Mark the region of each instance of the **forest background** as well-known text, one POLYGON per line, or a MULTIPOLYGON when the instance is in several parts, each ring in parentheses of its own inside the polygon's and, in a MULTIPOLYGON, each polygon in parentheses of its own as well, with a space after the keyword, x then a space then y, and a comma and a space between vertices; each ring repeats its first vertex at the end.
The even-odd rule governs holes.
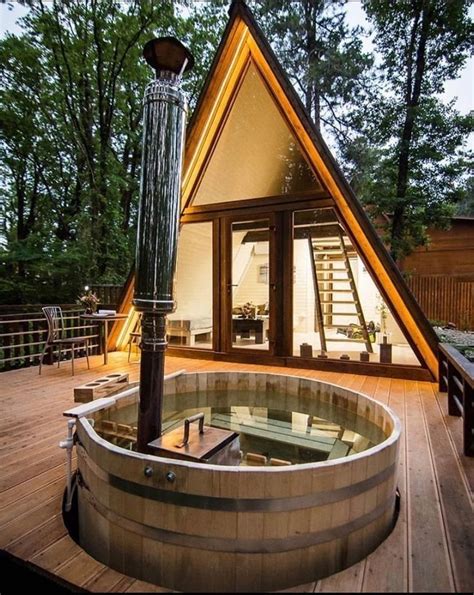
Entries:
MULTIPOLYGON (((19 3, 25 13, 14 32, 3 34, 0 43, 0 304, 73 303, 85 284, 123 283, 133 264, 140 174, 141 100, 152 73, 140 55, 145 42, 154 36, 174 35, 184 42, 195 55, 197 64, 185 82, 192 113, 227 20, 229 1, 177 2, 162 0, 79 0, 47 1, 35 0, 1 6, 14 11, 19 3)), ((459 76, 472 54, 474 29, 468 0, 362 0, 368 28, 349 24, 345 0, 249 0, 249 5, 311 116, 329 143, 360 200, 397 261, 428 241, 427 229, 448 226, 453 215, 474 216, 474 179, 469 141, 472 137, 474 114, 459 112, 455 99, 445 100, 445 85, 459 76)))

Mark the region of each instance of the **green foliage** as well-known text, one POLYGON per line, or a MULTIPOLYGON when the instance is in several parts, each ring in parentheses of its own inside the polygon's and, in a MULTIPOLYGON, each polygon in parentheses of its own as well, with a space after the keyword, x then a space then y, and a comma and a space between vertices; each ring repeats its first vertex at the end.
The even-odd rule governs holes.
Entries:
MULTIPOLYGON (((73 302, 85 283, 122 283, 130 269, 134 254, 141 157, 141 98, 152 73, 141 57, 142 45, 153 36, 174 35, 183 40, 195 55, 197 64, 184 83, 193 109, 227 21, 228 0, 201 2, 162 0, 103 0, 31 1, 19 35, 0 39, 0 267, 0 303, 73 302)), ((375 70, 373 57, 362 52, 361 31, 350 29, 344 19, 344 0, 256 0, 248 2, 316 124, 332 132, 338 143, 339 155, 354 189, 384 233, 397 259, 425 241, 428 226, 447 224, 452 213, 474 215, 473 179, 466 176, 472 157, 463 147, 474 122, 472 116, 460 116, 452 104, 446 106, 438 99, 445 81, 458 75, 472 44, 473 27, 467 16, 467 0, 364 0, 382 62, 375 70)))
POLYGON ((375 32, 375 42, 382 59, 378 79, 379 91, 377 100, 361 108, 360 117, 361 130, 342 149, 342 154, 355 190, 377 223, 384 228, 386 240, 395 259, 401 258, 427 241, 427 229, 431 226, 447 226, 458 202, 466 200, 467 175, 472 156, 464 147, 473 127, 473 114, 462 116, 454 109, 454 102, 444 105, 438 97, 448 79, 456 77, 472 48, 473 25, 468 16, 469 1, 463 0, 398 0, 392 3, 381 0, 365 0, 363 4, 375 32))
POLYGON ((3 272, 0 282, 0 303, 71 301, 85 283, 119 283, 124 281, 130 269, 134 254, 141 153, 141 102, 145 86, 153 76, 141 55, 143 45, 151 37, 174 34, 187 42, 197 58, 197 67, 185 83, 194 103, 221 29, 212 14, 206 16, 200 28, 196 16, 170 0, 132 0, 125 3, 112 0, 71 0, 67 2, 27 1, 30 9, 22 23, 22 33, 17 36, 10 35, 0 41, 0 123, 0 173, 2 184, 0 261, 3 272))
POLYGON ((373 60, 371 56, 362 51, 361 28, 351 29, 345 21, 345 0, 299 0, 295 1, 279 0, 264 0, 249 3, 257 16, 260 23, 277 56, 304 103, 307 111, 318 127, 323 127, 340 143, 346 142, 348 132, 355 124, 352 107, 365 98, 369 90, 369 81, 367 77, 373 60))

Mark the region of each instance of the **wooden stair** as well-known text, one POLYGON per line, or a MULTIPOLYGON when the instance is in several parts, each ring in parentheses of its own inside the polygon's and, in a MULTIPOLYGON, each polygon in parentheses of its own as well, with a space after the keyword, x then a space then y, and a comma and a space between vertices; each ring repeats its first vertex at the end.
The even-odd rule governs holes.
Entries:
POLYGON ((318 227, 328 227, 331 231, 331 236, 315 237, 308 233, 307 238, 311 264, 315 297, 316 325, 319 332, 322 351, 327 351, 327 342, 350 342, 365 343, 366 351, 373 354, 373 350, 353 274, 345 241, 345 235, 341 226, 333 221, 320 222, 318 227), (361 332, 363 338, 339 338, 327 336, 326 330, 332 328, 350 328, 349 324, 338 324, 333 321, 339 317, 353 317, 361 332), (342 311, 333 310, 334 308, 341 305, 348 306, 342 311), (343 299, 338 299, 336 294, 345 294, 343 299), (354 306, 354 310, 350 311, 350 306, 354 306), (342 288, 341 284, 347 286, 342 288))

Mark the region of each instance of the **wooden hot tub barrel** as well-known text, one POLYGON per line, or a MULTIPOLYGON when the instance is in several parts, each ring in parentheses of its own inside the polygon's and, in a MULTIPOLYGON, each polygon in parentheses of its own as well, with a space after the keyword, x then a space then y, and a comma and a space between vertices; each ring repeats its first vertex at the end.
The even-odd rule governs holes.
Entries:
POLYGON ((187 591, 256 591, 280 589, 309 582, 339 571, 368 555, 392 530, 394 519, 398 449, 400 430, 399 420, 384 405, 347 389, 303 378, 251 373, 200 373, 183 375, 166 382, 169 403, 174 395, 181 409, 213 405, 242 404, 323 415, 329 405, 335 405, 340 416, 348 420, 357 414, 384 431, 385 440, 368 450, 343 458, 314 463, 268 467, 235 467, 208 465, 149 456, 122 449, 102 439, 86 419, 78 419, 78 445, 80 543, 92 556, 120 572, 172 589, 187 591))

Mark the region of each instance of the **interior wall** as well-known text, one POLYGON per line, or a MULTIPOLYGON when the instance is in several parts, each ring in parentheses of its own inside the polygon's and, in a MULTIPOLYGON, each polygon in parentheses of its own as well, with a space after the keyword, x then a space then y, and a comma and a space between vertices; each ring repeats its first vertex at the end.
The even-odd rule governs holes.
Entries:
POLYGON ((248 263, 237 287, 234 292, 233 305, 240 306, 247 302, 251 302, 255 305, 259 305, 264 304, 269 301, 269 284, 259 282, 259 267, 263 265, 268 265, 269 261, 268 247, 264 250, 264 245, 253 244, 253 248, 248 257, 248 263))
POLYGON ((293 286, 293 308, 294 330, 298 332, 310 332, 314 331, 314 307, 315 309, 313 282, 310 260, 309 250, 307 240, 294 240, 294 263, 293 286))
POLYGON ((192 201, 194 206, 223 202, 321 189, 320 184, 308 165, 295 139, 253 64, 248 69, 202 179, 192 201))
POLYGON ((175 279, 175 292, 177 307, 176 312, 168 318, 173 319, 191 319, 195 317, 212 317, 212 297, 213 293, 212 262, 212 223, 206 223, 186 224, 181 228, 178 246, 177 268, 175 279))
MULTIPOLYGON (((294 323, 294 332, 307 333, 314 331, 315 305, 311 264, 307 240, 294 240, 294 281, 293 285, 294 323)), ((371 321, 382 326, 381 313, 379 309, 382 299, 378 290, 363 262, 359 257, 350 258, 350 264, 367 324, 371 321)), ((393 344, 408 344, 393 316, 387 308, 386 326, 393 344)), ((355 322, 353 317, 338 317, 337 322, 342 326, 355 322)), ((350 299, 352 295, 349 291, 347 294, 338 294, 337 300, 350 299)), ((334 311, 343 311, 345 306, 334 306, 334 311)))

